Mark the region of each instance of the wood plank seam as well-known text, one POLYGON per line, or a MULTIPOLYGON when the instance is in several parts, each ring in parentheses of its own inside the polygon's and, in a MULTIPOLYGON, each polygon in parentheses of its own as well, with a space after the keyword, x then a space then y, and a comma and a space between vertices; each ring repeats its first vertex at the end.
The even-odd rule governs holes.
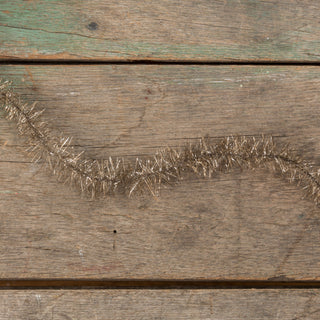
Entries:
POLYGON ((279 276, 281 277, 270 278, 270 280, 212 280, 214 281, 205 280, 201 281, 197 280, 150 280, 146 279, 142 280, 136 279, 125 279, 121 280, 103 279, 96 280, 82 279, 21 279, 17 280, 11 279, 0 279, 0 290, 6 290, 10 289, 15 290, 28 289, 32 290, 63 289, 69 290, 74 289, 113 289, 141 289, 139 290, 149 289, 214 289, 218 290, 223 289, 320 289, 320 280, 316 281, 312 280, 308 281, 297 281, 289 279, 284 276, 279 276))

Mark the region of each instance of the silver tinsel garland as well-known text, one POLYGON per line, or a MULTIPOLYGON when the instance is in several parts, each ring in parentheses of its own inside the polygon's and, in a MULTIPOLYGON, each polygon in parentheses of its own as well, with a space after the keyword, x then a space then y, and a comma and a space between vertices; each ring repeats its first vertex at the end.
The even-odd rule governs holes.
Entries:
POLYGON ((16 121, 19 133, 27 139, 28 152, 34 161, 44 161, 61 182, 66 182, 79 187, 82 192, 94 197, 106 196, 118 192, 130 195, 147 191, 155 196, 159 195, 161 186, 173 184, 190 173, 207 178, 213 178, 216 172, 227 172, 236 167, 251 169, 259 167, 267 167, 291 183, 295 183, 303 188, 307 194, 318 205, 320 201, 320 171, 315 169, 306 161, 300 158, 288 145, 282 146, 276 144, 272 136, 264 137, 228 136, 215 143, 208 137, 200 139, 198 143, 188 144, 178 149, 170 148, 164 148, 157 151, 154 156, 147 159, 137 158, 135 162, 128 162, 121 158, 109 158, 104 160, 86 159, 83 152, 76 154, 71 144, 71 137, 56 137, 48 128, 47 123, 41 120, 42 111, 38 111, 35 104, 31 105, 23 102, 18 94, 14 93, 9 82, 3 81, 0 85, 0 103, 7 113, 8 118, 16 121))

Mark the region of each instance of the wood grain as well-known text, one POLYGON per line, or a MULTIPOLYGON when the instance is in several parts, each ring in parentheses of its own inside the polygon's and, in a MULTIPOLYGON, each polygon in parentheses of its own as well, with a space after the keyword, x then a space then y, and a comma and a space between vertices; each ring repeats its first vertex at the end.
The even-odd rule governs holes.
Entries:
POLYGON ((320 4, 318 0, 258 1, 245 0, 241 1, 234 0, 220 1, 203 0, 199 1, 155 0, 138 2, 134 0, 109 1, 91 0, 82 1, 70 0, 38 1, 0 0, 0 32, 1 38, 0 59, 25 59, 127 61, 150 60, 211 62, 216 61, 283 61, 318 62, 320 55, 320 26, 318 15, 320 4))
MULTIPOLYGON (((73 136, 75 145, 85 149, 90 157, 94 157, 152 155, 160 146, 177 146, 208 134, 213 137, 237 134, 251 135, 270 134, 277 136, 280 142, 292 142, 296 148, 308 158, 320 165, 319 120, 319 67, 283 66, 241 66, 113 65, 89 65, 83 66, 71 65, 65 66, 1 65, 0 74, 3 79, 12 80, 17 91, 22 94, 22 98, 29 102, 38 101, 46 110, 43 116, 56 131, 73 136)), ((2 139, 16 139, 7 143, 7 147, 13 144, 19 147, 20 138, 15 138, 15 129, 3 120, 0 127, 2 132, 11 133, 8 137, 2 136, 2 139)))
MULTIPOLYGON (((190 179, 171 189, 163 190, 160 198, 145 197, 130 199, 118 196, 104 200, 91 201, 80 197, 78 193, 67 186, 59 184, 38 165, 31 164, 23 152, 23 140, 17 136, 13 124, 0 118, 1 145, 0 152, 0 277, 4 278, 173 279, 288 279, 304 280, 319 279, 320 248, 319 209, 315 209, 310 201, 302 199, 303 194, 301 190, 262 170, 216 176, 214 180, 190 179)), ((214 137, 236 133, 252 135, 271 132, 282 142, 291 142, 302 156, 319 166, 319 71, 317 67, 201 66, 105 66, 18 66, 2 65, 0 71, 2 76, 12 80, 27 101, 38 100, 46 106, 45 119, 50 122, 53 130, 73 136, 76 147, 85 149, 89 157, 104 157, 109 154, 130 157, 143 154, 150 155, 160 146, 181 144, 188 138, 199 137, 207 133, 214 137)))
POLYGON ((2 320, 23 319, 51 319, 55 320, 74 319, 80 320, 89 318, 98 320, 107 319, 176 319, 221 319, 228 320, 241 319, 245 320, 250 319, 260 320, 265 319, 297 320, 306 319, 319 319, 320 312, 319 307, 320 299, 319 290, 141 290, 101 290, 97 291, 91 290, 72 291, 64 290, 26 290, 22 291, 0 291, 0 312, 2 320))

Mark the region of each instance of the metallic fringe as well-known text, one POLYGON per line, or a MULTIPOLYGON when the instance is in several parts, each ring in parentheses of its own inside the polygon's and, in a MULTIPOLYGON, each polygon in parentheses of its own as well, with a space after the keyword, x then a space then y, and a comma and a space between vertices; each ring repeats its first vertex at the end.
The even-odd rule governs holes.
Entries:
POLYGON ((135 162, 127 162, 123 159, 115 159, 111 158, 103 160, 85 159, 83 153, 76 154, 73 149, 70 137, 58 137, 52 134, 46 123, 41 120, 42 110, 37 112, 36 104, 29 105, 23 102, 17 94, 12 91, 10 82, 0 82, 0 104, 7 113, 8 118, 16 121, 19 133, 27 139, 28 146, 27 150, 35 162, 43 160, 57 177, 59 181, 69 183, 80 188, 80 190, 93 198, 110 195, 116 192, 124 193, 130 196, 134 193, 147 191, 158 197, 161 186, 173 184, 191 173, 208 178, 212 177, 218 172, 227 172, 236 167, 244 169, 253 169, 259 167, 266 167, 285 178, 288 182, 300 185, 318 206, 320 197, 320 171, 313 169, 311 165, 294 153, 288 145, 284 146, 276 145, 272 136, 264 137, 228 136, 215 143, 208 138, 203 138, 197 143, 187 145, 178 149, 166 148, 159 150, 152 158, 146 159, 137 158, 135 162))

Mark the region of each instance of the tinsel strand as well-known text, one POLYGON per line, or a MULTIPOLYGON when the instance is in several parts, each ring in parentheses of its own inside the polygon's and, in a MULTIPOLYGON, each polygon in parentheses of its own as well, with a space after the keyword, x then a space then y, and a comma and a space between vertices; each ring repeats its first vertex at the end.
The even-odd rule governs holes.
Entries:
POLYGON ((41 120, 42 110, 38 112, 35 103, 31 105, 23 102, 18 94, 14 93, 9 82, 3 80, 0 84, 0 105, 6 112, 8 118, 16 121, 19 133, 27 139, 28 148, 27 150, 35 162, 41 160, 48 165, 53 173, 58 176, 59 181, 66 182, 79 187, 81 191, 95 197, 110 195, 117 191, 129 195, 146 191, 155 196, 159 195, 160 188, 165 185, 170 185, 192 173, 202 177, 211 178, 218 172, 228 172, 235 167, 243 169, 252 169, 260 167, 267 167, 290 182, 301 186, 312 199, 319 205, 320 199, 320 171, 313 168, 311 164, 299 157, 288 145, 284 146, 277 145, 272 136, 250 137, 238 135, 225 137, 216 142, 208 137, 202 138, 198 143, 190 143, 180 148, 164 148, 157 151, 153 157, 146 159, 137 158, 135 162, 128 162, 121 158, 110 158, 103 160, 85 159, 83 152, 76 154, 71 144, 72 139, 68 137, 58 137, 49 130, 47 123, 41 120))

